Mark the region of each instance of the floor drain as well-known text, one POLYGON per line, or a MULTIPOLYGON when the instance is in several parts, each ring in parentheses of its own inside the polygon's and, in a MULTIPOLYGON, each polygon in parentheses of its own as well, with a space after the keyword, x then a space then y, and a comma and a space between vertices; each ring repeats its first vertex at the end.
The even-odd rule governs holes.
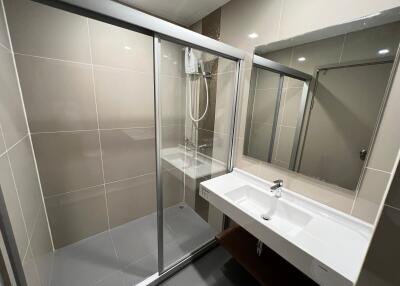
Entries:
POLYGON ((179 206, 180 209, 184 209, 184 206, 180 205, 182 206, 179 206))
POLYGON ((261 215, 262 219, 267 220, 267 221, 271 219, 271 217, 265 214, 261 215))

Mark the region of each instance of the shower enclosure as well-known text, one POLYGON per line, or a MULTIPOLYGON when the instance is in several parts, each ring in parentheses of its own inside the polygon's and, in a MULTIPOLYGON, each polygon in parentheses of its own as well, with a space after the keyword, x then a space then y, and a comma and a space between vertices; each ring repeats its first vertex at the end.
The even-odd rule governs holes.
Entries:
MULTIPOLYGON (((27 143, 32 142, 32 158, 37 166, 38 184, 34 201, 39 212, 22 214, 30 243, 26 249, 20 245, 19 233, 15 233, 20 263, 16 266, 24 271, 27 285, 123 286, 154 283, 172 274, 198 254, 215 245, 215 235, 223 229, 225 216, 204 199, 199 192, 199 185, 202 181, 231 171, 237 92, 241 60, 245 54, 232 47, 109 0, 85 1, 59 1, 1 0, 4 4, 4 17, 8 23, 15 64, 28 126, 27 143)), ((8 193, 12 175, 0 177, 0 185, 4 193, 8 193)), ((0 153, 1 172, 8 161, 2 160, 11 155, 0 153)), ((11 216, 11 228, 16 229, 14 218, 11 216)))

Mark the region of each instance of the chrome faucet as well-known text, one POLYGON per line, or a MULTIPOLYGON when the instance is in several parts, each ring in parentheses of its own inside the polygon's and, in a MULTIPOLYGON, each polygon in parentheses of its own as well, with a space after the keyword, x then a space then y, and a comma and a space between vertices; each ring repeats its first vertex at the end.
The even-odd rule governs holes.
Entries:
POLYGON ((274 196, 277 198, 280 198, 282 195, 283 180, 279 179, 272 182, 275 184, 270 187, 271 192, 274 192, 274 196))

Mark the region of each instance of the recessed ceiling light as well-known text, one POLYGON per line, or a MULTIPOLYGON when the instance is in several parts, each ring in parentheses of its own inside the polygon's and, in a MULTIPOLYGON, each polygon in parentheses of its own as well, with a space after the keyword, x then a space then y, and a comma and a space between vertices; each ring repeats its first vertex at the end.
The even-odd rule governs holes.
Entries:
POLYGON ((129 46, 125 46, 124 49, 129 50, 131 50, 131 47, 129 46))
POLYGON ((306 61, 306 58, 304 57, 300 57, 297 59, 299 62, 303 62, 306 61))
POLYGON ((252 39, 259 37, 258 36, 258 34, 254 32, 249 34, 248 33, 248 37, 252 39))
POLYGON ((389 49, 382 49, 378 51, 378 54, 383 55, 389 53, 389 49))

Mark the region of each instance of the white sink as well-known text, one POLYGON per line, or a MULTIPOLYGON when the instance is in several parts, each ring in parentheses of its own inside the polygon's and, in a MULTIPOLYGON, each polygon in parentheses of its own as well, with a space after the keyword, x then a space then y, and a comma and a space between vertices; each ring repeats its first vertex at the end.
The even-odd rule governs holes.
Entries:
POLYGON ((349 286, 355 283, 361 268, 372 234, 373 226, 348 215, 318 203, 284 188, 280 198, 276 198, 270 191, 271 182, 266 181, 238 169, 231 173, 202 182, 200 186, 200 195, 284 258, 320 285, 333 286, 349 286))
POLYGON ((226 197, 230 199, 235 204, 245 211, 261 218, 271 227, 286 233, 292 236, 297 234, 312 220, 312 215, 283 200, 281 200, 269 194, 269 190, 262 190, 258 188, 255 188, 249 185, 245 185, 226 193, 226 197))

